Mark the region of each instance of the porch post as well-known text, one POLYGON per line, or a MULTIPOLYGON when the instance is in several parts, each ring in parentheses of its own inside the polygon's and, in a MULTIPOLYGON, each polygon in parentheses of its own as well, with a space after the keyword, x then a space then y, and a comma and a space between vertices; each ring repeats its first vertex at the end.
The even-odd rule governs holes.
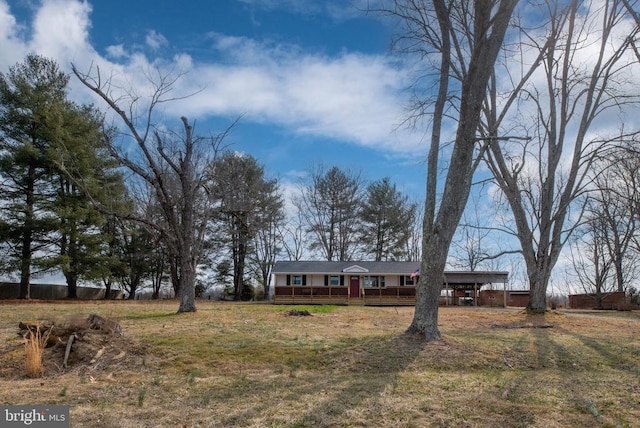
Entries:
POLYGON ((449 287, 448 282, 445 275, 444 280, 445 278, 445 305, 448 306, 449 306, 449 292, 448 294, 449 287))
POLYGON ((477 283, 474 282, 474 306, 478 306, 478 305, 477 301, 479 296, 478 295, 477 287, 477 283))
POLYGON ((503 283, 503 307, 507 308, 507 298, 506 289, 508 282, 508 281, 503 283))

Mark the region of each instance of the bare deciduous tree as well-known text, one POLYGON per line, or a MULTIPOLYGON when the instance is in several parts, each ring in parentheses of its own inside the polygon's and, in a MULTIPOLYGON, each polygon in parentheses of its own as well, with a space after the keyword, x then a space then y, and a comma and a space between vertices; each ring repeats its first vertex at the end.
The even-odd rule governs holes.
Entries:
POLYGON ((295 218, 290 216, 286 222, 278 228, 279 239, 282 245, 282 249, 288 260, 299 261, 303 259, 305 247, 304 218, 301 211, 297 210, 295 213, 295 218))
MULTIPOLYGON (((474 194, 462 218, 452 245, 449 256, 450 260, 450 264, 459 269, 463 269, 474 271, 481 267, 488 268, 489 264, 506 255, 516 253, 517 251, 491 241, 498 231, 490 224, 482 223, 487 221, 485 212, 487 208, 481 205, 482 194, 474 194)), ((493 221, 492 217, 489 221, 493 221)))
POLYGON ((573 281, 568 281, 569 283, 577 281, 578 285, 587 293, 594 294, 596 308, 602 309, 603 300, 607 292, 613 291, 612 284, 610 280, 613 262, 607 251, 606 239, 607 227, 605 218, 595 215, 587 219, 582 226, 584 234, 579 234, 570 242, 569 246, 572 265, 572 275, 573 281))
POLYGON ((640 196, 640 156, 626 143, 608 152, 592 172, 594 189, 589 192, 586 207, 585 220, 581 226, 577 237, 572 242, 572 257, 574 268, 582 282, 590 286, 588 292, 596 292, 598 305, 601 306, 601 293, 607 289, 623 292, 632 284, 638 273, 637 263, 639 254, 634 248, 633 241, 637 239, 636 226, 639 220, 637 209, 640 196), (585 271, 587 266, 594 280, 580 278, 581 271, 585 271), (582 256, 584 253, 592 255, 587 264, 582 256))
MULTIPOLYGON (((438 326, 438 308, 447 256, 452 239, 465 207, 472 183, 472 178, 479 161, 477 133, 483 104, 496 60, 518 0, 477 0, 473 2, 450 0, 394 0, 392 6, 381 11, 399 18, 403 25, 402 35, 398 40, 399 46, 411 54, 417 54, 431 62, 429 69, 437 71, 436 76, 427 76, 435 81, 435 100, 417 92, 414 110, 417 117, 427 113, 431 118, 431 141, 427 161, 427 187, 424 216, 421 273, 416 292, 417 296, 415 314, 408 332, 424 336, 428 340, 438 340, 441 336, 438 326), (449 150, 448 168, 439 207, 436 198, 438 191, 438 174, 440 156, 443 152, 442 129, 447 117, 453 117, 456 126, 455 139, 449 150)), ((415 88, 419 90, 425 86, 416 83, 415 88)))
POLYGON ((273 213, 266 218, 262 228, 259 230, 254 238, 254 252, 250 256, 251 268, 255 275, 263 286, 264 294, 264 298, 268 298, 270 294, 272 273, 272 268, 281 249, 281 245, 279 229, 284 217, 282 209, 279 209, 277 213, 273 213))
POLYGON ((362 181, 359 175, 343 171, 335 166, 326 170, 321 165, 311 174, 311 181, 302 187, 299 198, 294 202, 304 219, 310 243, 309 247, 313 251, 317 251, 328 261, 337 260, 342 261, 351 259, 357 250, 357 229, 362 196, 362 181))
POLYGON ((516 83, 508 98, 501 102, 496 99, 496 84, 492 89, 492 97, 487 109, 486 136, 492 140, 487 162, 511 209, 515 225, 514 234, 518 239, 527 269, 530 292, 529 311, 545 311, 547 290, 553 269, 564 245, 574 229, 581 214, 570 212, 577 198, 587 190, 587 173, 603 147, 621 135, 589 134, 595 122, 606 113, 638 101, 638 97, 624 93, 632 68, 637 65, 629 51, 633 40, 638 38, 638 27, 630 34, 617 34, 613 29, 628 17, 621 2, 586 3, 572 1, 562 10, 554 1, 547 4, 549 16, 544 35, 540 35, 539 27, 530 32, 522 29, 522 38, 528 42, 521 45, 520 58, 535 57, 539 59, 522 65, 522 80, 512 79, 516 83), (499 129, 505 129, 504 121, 512 107, 521 119, 522 128, 534 138, 510 143, 497 138, 499 129), (506 106, 498 116, 496 107, 499 103, 506 106))
POLYGON ((423 222, 423 217, 424 205, 416 203, 415 206, 415 215, 411 227, 410 236, 407 242, 406 252, 408 261, 417 261, 421 260, 421 252, 422 234, 423 230, 422 226, 423 222))
POLYGON ((234 298, 238 300, 249 297, 243 294, 245 283, 245 268, 248 261, 258 265, 259 277, 268 293, 268 278, 275 256, 275 245, 273 240, 275 225, 281 221, 283 202, 277 181, 266 177, 263 167, 252 156, 229 152, 219 158, 213 165, 211 194, 219 203, 216 209, 218 220, 224 224, 224 229, 229 240, 228 245, 233 262, 234 280, 234 298))
POLYGON ((640 236, 634 228, 640 223, 640 146, 637 140, 623 146, 617 153, 613 160, 613 169, 617 177, 616 184, 620 185, 613 192, 616 197, 626 206, 630 219, 633 223, 632 231, 629 244, 637 257, 640 257, 640 236))
POLYGON ((201 138, 194 135, 193 125, 185 117, 181 117, 182 133, 168 132, 153 122, 155 107, 171 100, 170 93, 180 75, 174 76, 158 72, 156 79, 149 77, 149 84, 153 87, 146 108, 140 106, 143 99, 135 93, 135 88, 122 92, 110 78, 103 80, 98 68, 82 73, 72 64, 72 71, 85 86, 98 95, 121 120, 126 133, 119 145, 116 141, 110 142, 107 148, 113 157, 136 176, 147 183, 153 189, 162 217, 163 222, 150 222, 144 218, 135 218, 147 226, 158 229, 167 248, 172 268, 172 277, 179 301, 178 313, 196 311, 195 293, 196 268, 202 257, 206 227, 212 213, 211 201, 205 189, 207 170, 215 158, 224 139, 231 127, 219 134, 208 138, 201 138), (136 112, 139 107, 145 112, 141 116, 136 112))

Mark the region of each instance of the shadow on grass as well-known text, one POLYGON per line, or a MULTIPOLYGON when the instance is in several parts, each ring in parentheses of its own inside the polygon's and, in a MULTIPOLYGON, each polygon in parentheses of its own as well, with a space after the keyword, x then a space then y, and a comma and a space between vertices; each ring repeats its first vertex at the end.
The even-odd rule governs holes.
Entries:
POLYGON ((617 369, 628 370, 636 375, 640 375, 640 363, 638 357, 640 354, 640 345, 630 342, 625 345, 611 341, 597 340, 593 338, 573 332, 566 331, 565 333, 578 340, 584 345, 602 357, 601 363, 612 368, 617 369))
POLYGON ((293 360, 287 361, 280 378, 272 380, 251 378, 240 375, 232 385, 210 392, 207 401, 223 401, 237 396, 269 397, 268 400, 256 400, 254 405, 232 414, 220 422, 224 426, 247 425, 249 421, 258 419, 265 423, 265 417, 272 426, 306 427, 321 427, 341 425, 346 412, 361 405, 365 400, 376 399, 384 392, 395 388, 398 376, 411 364, 425 347, 425 342, 410 336, 401 335, 389 337, 367 337, 360 339, 349 339, 327 351, 321 351, 311 359, 293 360), (287 415, 272 414, 274 407, 278 406, 278 402, 291 408, 287 415))
MULTIPOLYGON (((598 339, 577 333, 557 325, 552 328, 527 330, 512 349, 518 348, 518 353, 528 348, 528 354, 520 367, 528 370, 517 374, 503 394, 503 397, 514 403, 525 403, 529 405, 548 407, 561 403, 567 424, 575 426, 588 424, 607 425, 626 426, 629 422, 627 416, 611 409, 611 403, 626 395, 614 389, 610 391, 593 387, 594 383, 600 383, 597 376, 602 376, 601 382, 607 383, 621 375, 620 380, 625 376, 619 371, 628 371, 636 376, 640 373, 640 365, 634 355, 639 355, 638 345, 632 350, 633 345, 598 339), (546 383, 543 390, 535 388, 546 383), (601 370, 605 366, 612 370, 601 370)), ((533 413, 530 421, 535 420, 533 413)))
POLYGON ((549 329, 536 329, 531 333, 535 340, 536 352, 540 361, 540 367, 580 370, 592 370, 597 365, 603 364, 616 369, 622 368, 635 369, 636 373, 640 373, 640 368, 637 357, 640 353, 640 347, 636 345, 634 350, 632 341, 626 344, 615 338, 615 334, 605 339, 599 339, 578 333, 554 324, 547 324, 543 315, 528 315, 526 319, 529 325, 541 327, 547 325, 549 329), (588 356, 578 347, 563 344, 560 338, 560 334, 573 339, 595 353, 593 357, 588 356))
POLYGON ((568 347, 553 338, 561 329, 552 323, 542 314, 526 314, 523 321, 491 326, 495 328, 503 328, 515 333, 511 345, 505 349, 505 360, 509 368, 524 369, 565 368, 573 368, 572 350, 568 347))
POLYGON ((119 317, 120 319, 125 320, 135 320, 154 319, 173 318, 177 318, 181 315, 176 312, 154 312, 150 313, 133 313, 129 314, 119 317))
POLYGON ((572 349, 566 346, 554 339, 554 335, 548 331, 536 331, 533 334, 538 361, 537 368, 561 369, 565 371, 570 370, 575 370, 579 368, 577 364, 581 363, 579 354, 572 349))
POLYGON ((527 358, 523 368, 536 369, 558 369, 565 373, 575 371, 592 369, 590 360, 584 356, 580 348, 575 346, 572 342, 562 338, 563 336, 570 338, 576 334, 567 330, 556 323, 551 322, 543 315, 527 315, 522 325, 527 327, 522 329, 523 335, 518 339, 517 350, 527 358))
POLYGON ((426 346, 426 341, 410 335, 402 335, 385 338, 367 338, 327 357, 341 374, 332 379, 342 381, 337 384, 323 384, 324 397, 316 402, 296 421, 289 426, 302 427, 331 426, 344 420, 344 414, 350 410, 356 408, 367 400, 376 401, 382 393, 389 390, 393 391, 396 387, 399 374, 406 370, 426 346))

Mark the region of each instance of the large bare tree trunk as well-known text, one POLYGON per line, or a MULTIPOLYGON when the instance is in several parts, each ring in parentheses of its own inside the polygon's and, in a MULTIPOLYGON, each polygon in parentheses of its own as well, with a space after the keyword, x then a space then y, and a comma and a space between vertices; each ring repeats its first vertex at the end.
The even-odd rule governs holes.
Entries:
MULTIPOLYGON (((466 73, 462 79, 458 125, 447 174, 442 199, 434 223, 429 223, 433 217, 434 207, 428 199, 425 206, 424 236, 420 279, 416 290, 417 298, 414 318, 407 332, 424 336, 428 340, 436 340, 442 337, 437 326, 439 298, 443 284, 444 271, 450 245, 466 204, 471 186, 471 180, 477 163, 475 156, 478 141, 477 135, 483 103, 486 97, 487 87, 512 14, 518 0, 504 0, 496 2, 489 0, 475 0, 474 5, 474 17, 471 52, 466 73)), ((451 36, 454 26, 450 19, 449 5, 442 0, 434 0, 433 3, 440 27, 441 36, 445 39, 451 36)), ((427 193, 433 199, 436 192, 435 177, 438 171, 432 169, 437 163, 435 150, 440 150, 439 143, 434 136, 429 155, 428 187, 427 193)), ((450 52, 443 52, 443 64, 450 64, 450 52)), ((434 117, 434 121, 441 122, 443 117, 434 117)), ((434 127, 434 132, 440 132, 440 127, 434 127)), ((441 76, 442 80, 450 77, 441 76)), ((458 37, 470 36, 462 34, 458 37)))
MULTIPOLYGON (((181 189, 180 193, 184 198, 180 201, 172 201, 179 204, 180 232, 178 236, 176 249, 180 260, 179 305, 178 313, 189 312, 195 312, 195 293, 196 269, 197 261, 200 256, 200 251, 196 250, 195 236, 198 232, 195 223, 195 210, 194 203, 197 199, 196 191, 198 178, 194 176, 194 150, 193 128, 189 123, 186 117, 181 117, 185 133, 183 152, 183 156, 179 163, 172 164, 167 155, 161 149, 160 154, 172 167, 179 177, 181 189)), ((176 209, 167 207, 164 211, 176 209)))
POLYGON ((530 312, 542 312, 546 311, 547 305, 547 299, 546 294, 550 278, 550 270, 543 267, 538 266, 538 263, 534 262, 534 266, 532 268, 528 268, 528 277, 530 289, 530 293, 529 302, 526 309, 530 312))
POLYGON ((181 264, 180 280, 179 284, 178 292, 179 306, 178 313, 192 312, 196 312, 195 299, 195 268, 188 258, 189 257, 182 257, 181 264))

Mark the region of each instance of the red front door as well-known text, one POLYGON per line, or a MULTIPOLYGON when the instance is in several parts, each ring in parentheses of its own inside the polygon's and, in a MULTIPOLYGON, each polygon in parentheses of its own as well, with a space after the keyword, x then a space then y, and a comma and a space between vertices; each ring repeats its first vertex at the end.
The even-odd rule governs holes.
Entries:
POLYGON ((350 279, 350 297, 355 298, 359 298, 360 296, 360 278, 357 276, 351 276, 350 279))

